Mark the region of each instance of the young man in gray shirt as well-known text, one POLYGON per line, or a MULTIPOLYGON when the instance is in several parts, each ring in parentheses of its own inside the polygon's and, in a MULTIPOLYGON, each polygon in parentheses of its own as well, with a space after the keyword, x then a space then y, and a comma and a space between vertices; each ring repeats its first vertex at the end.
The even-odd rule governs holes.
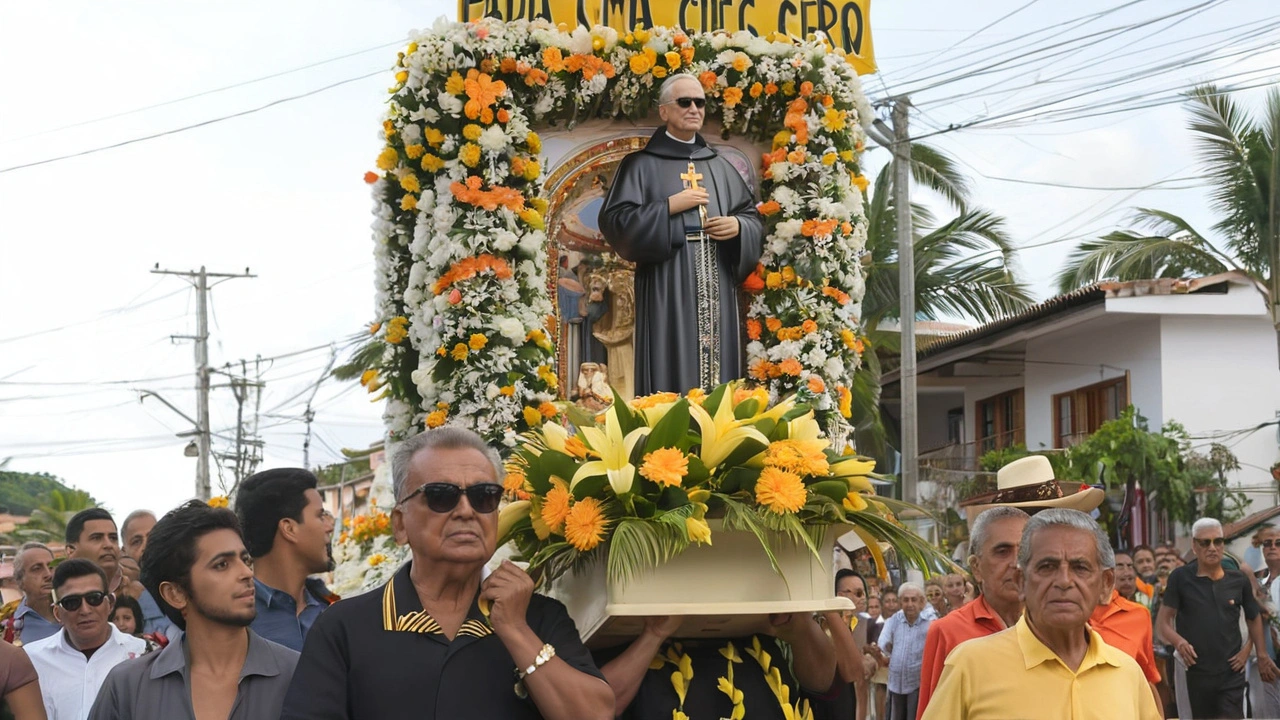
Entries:
POLYGON ((163 650, 120 664, 107 676, 90 713, 89 720, 193 720, 197 717, 225 717, 229 720, 254 720, 278 717, 299 653, 259 637, 249 627, 256 615, 252 565, 234 513, 193 500, 163 517, 152 530, 141 563, 141 580, 168 618, 185 633, 163 650))

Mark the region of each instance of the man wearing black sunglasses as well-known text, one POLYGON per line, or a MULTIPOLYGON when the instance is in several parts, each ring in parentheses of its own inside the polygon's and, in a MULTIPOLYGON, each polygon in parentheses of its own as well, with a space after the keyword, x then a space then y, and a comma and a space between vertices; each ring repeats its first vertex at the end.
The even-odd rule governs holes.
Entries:
POLYGON ((483 569, 494 553, 497 535, 500 459, 477 434, 460 428, 446 427, 427 431, 402 443, 392 455, 392 477, 396 502, 391 519, 396 541, 410 546, 412 557, 384 587, 335 604, 317 619, 308 636, 280 716, 286 720, 389 720, 475 718, 585 720, 612 719, 613 695, 593 663, 563 605, 534 592, 534 583, 522 569, 506 561, 485 578, 483 569))
POLYGON ((55 635, 24 646, 37 671, 47 715, 51 718, 83 720, 87 717, 98 691, 110 670, 120 663, 146 653, 147 643, 143 640, 121 632, 107 621, 115 600, 109 592, 106 573, 90 560, 75 558, 63 561, 55 570, 53 580, 54 613, 64 629, 55 635))
POLYGON ((755 268, 762 251, 763 227, 753 193, 735 167, 700 136, 706 113, 705 90, 693 74, 670 75, 660 88, 657 111, 662 123, 643 149, 622 159, 599 215, 599 229, 616 253, 635 264, 635 346, 634 391, 638 396, 661 391, 684 392, 693 387, 707 388, 743 376, 743 345, 737 298, 739 286, 755 268))
POLYGON ((1179 708, 1194 717, 1243 718, 1243 698, 1247 682, 1245 669, 1249 654, 1239 630, 1239 612, 1244 611, 1261 678, 1265 683, 1275 680, 1280 670, 1266 652, 1259 606, 1254 596, 1252 584, 1242 571, 1224 567, 1225 539, 1220 521, 1203 517, 1194 523, 1192 529, 1195 562, 1174 569, 1169 576, 1157 620, 1157 631, 1176 651, 1176 661, 1186 668, 1185 683, 1190 708, 1179 708))

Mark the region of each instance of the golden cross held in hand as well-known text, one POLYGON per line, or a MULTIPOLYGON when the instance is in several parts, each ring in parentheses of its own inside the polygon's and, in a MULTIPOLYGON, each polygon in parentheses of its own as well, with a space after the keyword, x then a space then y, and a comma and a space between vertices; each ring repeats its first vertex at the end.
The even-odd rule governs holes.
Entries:
MULTIPOLYGON (((703 175, 697 172, 694 162, 688 163, 688 171, 679 176, 684 182, 687 189, 696 189, 700 188, 698 181, 702 179, 703 175)), ((705 205, 699 205, 698 208, 701 222, 705 225, 707 218, 707 213, 705 205)))

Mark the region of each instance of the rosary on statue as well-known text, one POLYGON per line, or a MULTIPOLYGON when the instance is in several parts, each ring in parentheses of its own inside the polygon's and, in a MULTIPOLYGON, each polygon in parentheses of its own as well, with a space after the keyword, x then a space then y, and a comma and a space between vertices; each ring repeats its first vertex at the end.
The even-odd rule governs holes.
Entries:
MULTIPOLYGON (((694 262, 699 364, 699 383, 704 390, 709 390, 720 382, 720 330, 719 274, 717 265, 715 244, 706 235, 707 210, 705 205, 698 205, 699 223, 697 227, 686 227, 686 241, 695 247, 694 262)), ((680 175, 686 189, 696 189, 702 187, 698 183, 704 176, 697 172, 694 162, 689 162, 687 172, 680 175)))

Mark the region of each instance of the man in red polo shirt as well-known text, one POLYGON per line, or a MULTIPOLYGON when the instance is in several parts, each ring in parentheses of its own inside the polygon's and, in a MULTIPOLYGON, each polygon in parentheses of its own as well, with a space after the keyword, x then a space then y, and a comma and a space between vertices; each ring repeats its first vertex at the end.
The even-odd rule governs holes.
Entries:
POLYGON ((919 695, 917 718, 922 717, 940 677, 948 654, 962 642, 996 633, 1016 624, 1022 612, 1020 589, 1015 580, 1016 560, 1023 530, 1029 518, 1027 513, 1015 507, 996 506, 981 513, 974 522, 970 537, 969 565, 975 580, 983 589, 979 597, 931 624, 926 637, 919 695))
POLYGON ((1109 602, 1099 605, 1092 613, 1089 624, 1107 643, 1135 659, 1149 682, 1158 709, 1163 717, 1163 707, 1157 687, 1161 677, 1155 662, 1153 640, 1153 626, 1150 613, 1145 606, 1125 598, 1118 587, 1131 588, 1136 577, 1132 556, 1127 552, 1119 551, 1114 553, 1115 588, 1111 590, 1109 602))

